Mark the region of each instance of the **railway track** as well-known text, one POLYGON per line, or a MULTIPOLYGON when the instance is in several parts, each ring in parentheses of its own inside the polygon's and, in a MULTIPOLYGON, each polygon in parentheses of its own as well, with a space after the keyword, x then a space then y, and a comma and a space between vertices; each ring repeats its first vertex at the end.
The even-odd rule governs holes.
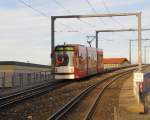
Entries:
POLYGON ((102 86, 102 88, 97 95, 93 103, 90 107, 83 120, 91 120, 95 117, 93 117, 95 112, 96 112, 97 106, 99 102, 100 102, 104 92, 112 83, 116 81, 116 80, 122 78, 120 79, 127 78, 128 75, 129 77, 129 72, 127 72, 123 74, 116 77, 111 80, 106 82, 104 86, 102 86))
POLYGON ((0 96, 0 109, 2 110, 1 108, 5 108, 16 103, 22 102, 22 101, 35 96, 38 95, 42 94, 50 90, 53 90, 54 89, 65 85, 68 84, 69 80, 68 82, 64 82, 64 80, 53 80, 49 82, 41 85, 35 86, 37 87, 32 88, 25 90, 27 89, 20 91, 18 91, 14 93, 1 97, 0 96))
MULTIPOLYGON (((65 82, 63 81, 65 80, 53 80, 49 82, 44 84, 38 85, 32 88, 26 89, 19 91, 17 91, 13 93, 9 94, 5 96, 0 97, 0 108, 2 110, 1 108, 5 108, 9 106, 17 103, 21 103, 24 100, 28 99, 37 95, 43 94, 44 93, 50 90, 52 90, 58 87, 68 84, 69 81, 65 82)), ((115 70, 113 70, 105 72, 103 73, 108 73, 113 71, 117 71, 117 69, 115 70)), ((124 69, 123 67, 122 69, 124 69)))
POLYGON ((96 98, 89 108, 89 111, 85 114, 83 118, 85 119, 83 120, 91 120, 91 116, 92 117, 95 110, 96 110, 96 106, 98 102, 103 94, 104 91, 116 80, 124 76, 129 75, 130 72, 136 69, 131 68, 128 70, 126 70, 122 72, 120 72, 114 75, 108 76, 110 77, 105 78, 101 81, 99 81, 94 84, 90 86, 84 90, 78 95, 73 98, 66 104, 60 109, 49 117, 47 120, 61 120, 66 119, 65 116, 69 116, 69 113, 73 111, 74 111, 74 107, 82 102, 94 89, 101 85, 102 87, 95 98, 96 98))

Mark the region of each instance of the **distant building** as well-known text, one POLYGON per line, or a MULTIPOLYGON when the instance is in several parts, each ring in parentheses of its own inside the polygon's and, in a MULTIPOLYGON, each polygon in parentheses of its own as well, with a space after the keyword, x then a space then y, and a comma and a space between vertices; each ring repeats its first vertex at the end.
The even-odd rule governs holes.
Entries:
POLYGON ((12 61, 0 61, 0 88, 3 87, 13 87, 26 85, 30 84, 34 84, 36 82, 40 82, 46 80, 50 78, 50 66, 46 65, 35 64, 31 63, 20 62, 12 61))
POLYGON ((129 65, 130 64, 127 58, 105 58, 103 59, 104 67, 105 68, 112 68, 121 67, 127 65, 129 65))

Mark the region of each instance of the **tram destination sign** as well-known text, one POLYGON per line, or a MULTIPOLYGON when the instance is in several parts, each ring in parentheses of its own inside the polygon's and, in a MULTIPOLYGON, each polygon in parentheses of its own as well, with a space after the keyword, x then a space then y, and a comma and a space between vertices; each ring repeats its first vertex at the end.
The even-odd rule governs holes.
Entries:
POLYGON ((72 47, 56 47, 56 51, 74 51, 74 48, 72 47))

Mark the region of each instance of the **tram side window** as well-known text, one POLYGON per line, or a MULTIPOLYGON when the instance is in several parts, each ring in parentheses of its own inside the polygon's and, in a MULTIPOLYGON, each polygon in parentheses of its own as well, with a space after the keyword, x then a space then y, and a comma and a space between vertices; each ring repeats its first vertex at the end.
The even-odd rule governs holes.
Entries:
POLYGON ((79 64, 78 68, 82 71, 86 70, 85 69, 85 67, 86 65, 85 66, 86 56, 84 52, 84 49, 80 49, 79 54, 79 64))
POLYGON ((82 52, 80 50, 79 57, 79 64, 83 65, 82 64, 83 60, 82 52))
POLYGON ((92 63, 92 54, 90 50, 89 53, 89 61, 88 59, 89 63, 88 66, 89 64, 89 68, 92 68, 93 64, 92 63))
POLYGON ((76 67, 79 68, 79 51, 77 49, 76 54, 76 67))

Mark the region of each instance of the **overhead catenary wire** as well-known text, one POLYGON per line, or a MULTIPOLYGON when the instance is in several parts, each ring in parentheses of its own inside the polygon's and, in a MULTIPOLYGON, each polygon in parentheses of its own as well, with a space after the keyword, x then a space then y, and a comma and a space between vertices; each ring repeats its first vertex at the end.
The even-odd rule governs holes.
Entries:
MULTIPOLYGON (((107 12, 107 13, 111 14, 111 12, 105 1, 106 0, 102 0, 102 3, 104 7, 107 12)), ((113 17, 110 17, 111 20, 122 28, 125 28, 122 24, 113 17)), ((123 36, 124 38, 124 35, 116 34, 122 37, 123 36)), ((114 34, 113 32, 112 34, 114 34)))
MULTIPOLYGON (((18 0, 19 2, 30 8, 34 11, 43 16, 49 19, 51 19, 51 16, 49 16, 45 13, 41 11, 40 10, 33 7, 29 4, 22 0, 18 0)), ((73 30, 75 29, 70 26, 61 22, 57 21, 57 23, 58 23, 65 27, 69 29, 68 31, 66 31, 65 32, 69 32, 71 33, 72 31, 72 33, 74 32, 78 33, 77 32, 81 34, 85 35, 87 34, 78 30, 73 30), (70 30, 70 29, 71 29, 72 30, 70 30)), ((63 32, 63 30, 59 30, 59 31, 56 30, 55 32, 63 32)), ((68 11, 69 13, 69 10, 68 11)))
MULTIPOLYGON (((86 0, 86 1, 92 10, 93 12, 97 14, 97 11, 96 10, 89 0, 86 0)), ((113 21, 117 24, 123 28, 125 27, 120 23, 120 22, 115 19, 113 18, 115 17, 111 17, 109 18, 113 20, 111 21, 113 21)), ((105 8, 108 13, 112 13, 111 12, 107 6, 104 0, 103 3, 103 4, 105 8)), ((106 27, 106 24, 107 23, 103 22, 102 18, 101 20, 106 27)), ((124 35, 116 34, 122 37, 124 35)), ((112 34, 114 34, 113 32, 112 34)))
MULTIPOLYGON (((97 13, 97 12, 94 7, 89 1, 90 0, 86 0, 87 3, 91 9, 96 15, 97 13)), ((100 19, 104 26, 106 26, 106 23, 102 20, 104 19, 100 19)))
MULTIPOLYGON (((53 0, 58 6, 65 10, 68 14, 72 14, 72 12, 59 2, 57 0, 53 0)), ((80 19, 81 18, 77 18, 78 20, 90 26, 94 27, 96 27, 91 24, 85 21, 80 19)))
MULTIPOLYGON (((29 4, 22 0, 18 0, 18 1, 31 9, 41 15, 49 19, 51 19, 51 16, 49 16, 45 13, 41 11, 40 10, 33 7, 29 4)), ((67 28, 72 29, 74 29, 72 27, 63 23, 58 21, 58 23, 67 28)), ((69 30, 72 31, 77 31, 75 30, 69 30)), ((84 34, 84 33, 83 32, 83 34, 84 34)))
MULTIPOLYGON (((74 14, 61 3, 56 0, 53 0, 57 5, 63 9, 65 10, 63 11, 65 11, 69 14, 74 14)), ((87 25, 94 27, 97 27, 79 18, 76 19, 82 22, 87 25)), ((86 34, 82 32, 81 34, 86 34)), ((76 32, 77 32, 77 31, 76 30, 76 32)), ((79 32, 79 31, 78 30, 78 32, 79 32)))
POLYGON ((55 3, 66 11, 68 12, 66 13, 72 14, 72 12, 65 7, 59 2, 57 0, 53 0, 55 3))
MULTIPOLYGON (((111 12, 106 3, 105 0, 102 0, 102 2, 106 11, 109 13, 111 13, 111 12)), ((113 21, 117 24, 123 28, 125 27, 118 21, 113 17, 111 17, 112 21, 113 21)))
MULTIPOLYGON (((113 21, 117 24, 122 28, 124 28, 126 27, 114 18, 116 17, 111 17, 112 21, 113 21)), ((106 0, 102 0, 102 2, 105 8, 108 13, 112 13, 108 6, 107 5, 105 1, 106 0)), ((116 34, 122 37, 126 37, 126 36, 118 33, 116 34)))
MULTIPOLYGON (((39 14, 49 19, 51 19, 51 16, 50 16, 36 8, 34 8, 34 7, 23 0, 18 0, 19 2, 30 8, 39 14)), ((87 35, 87 33, 82 32, 79 30, 75 30, 70 26, 59 21, 56 22, 58 23, 65 27, 69 29, 68 32, 77 32, 81 34, 87 35)), ((66 8, 61 4, 57 1, 57 3, 60 7, 61 5, 63 9, 65 9, 69 14, 69 12, 72 13, 71 11, 66 8)), ((91 24, 89 23, 87 22, 87 24, 91 24)), ((55 1, 56 1, 57 0, 55 0, 55 1)), ((93 8, 93 10, 94 10, 94 9, 93 8)), ((96 13, 96 10, 95 11, 96 13)), ((81 19, 80 18, 80 20, 81 20, 81 19)), ((84 20, 84 22, 85 22, 85 21, 84 20)), ((56 32, 56 31, 55 30, 55 32, 56 32)), ((67 32, 67 31, 66 30, 66 32, 67 32)))
MULTIPOLYGON (((67 12, 67 13, 71 14, 73 13, 62 4, 63 3, 58 2, 58 0, 53 0, 56 4, 67 12)), ((93 5, 88 1, 90 0, 87 0, 88 5, 89 5, 93 12, 97 14, 97 12, 93 5)), ((109 9, 105 3, 105 1, 103 1, 104 6, 108 13, 111 13, 109 9)), ((123 27, 121 24, 122 23, 120 23, 112 17, 111 18, 112 20, 120 26, 123 27)), ((87 23, 85 24, 92 25, 89 23, 84 21, 79 18, 76 18, 82 22, 87 23)), ((102 21, 105 26, 107 25, 102 21)), ((102 19, 101 18, 101 20, 102 20, 102 19)))
MULTIPOLYGON (((69 14, 73 14, 70 10, 65 7, 62 3, 58 2, 58 0, 53 0, 57 5, 63 9, 65 10, 63 11, 65 11, 69 14)), ((93 6, 89 1, 90 0, 87 0, 87 2, 90 7, 95 14, 97 14, 97 12, 95 8, 93 6)), ((89 23, 84 21, 79 18, 76 18, 82 22, 87 23, 85 24, 92 25, 89 23)), ((104 2, 105 9, 107 9, 107 12, 111 13, 109 10, 109 9, 105 4, 104 2)), ((111 17, 112 20, 121 26, 121 24, 111 17)), ((105 26, 107 25, 102 21, 105 26)), ((101 18, 100 20, 102 20, 101 18)), ((76 30, 76 32, 77 32, 77 31, 76 30)))
POLYGON ((33 7, 29 4, 22 0, 18 0, 19 2, 30 8, 41 15, 48 18, 49 20, 50 18, 50 16, 49 16, 43 12, 33 7))

